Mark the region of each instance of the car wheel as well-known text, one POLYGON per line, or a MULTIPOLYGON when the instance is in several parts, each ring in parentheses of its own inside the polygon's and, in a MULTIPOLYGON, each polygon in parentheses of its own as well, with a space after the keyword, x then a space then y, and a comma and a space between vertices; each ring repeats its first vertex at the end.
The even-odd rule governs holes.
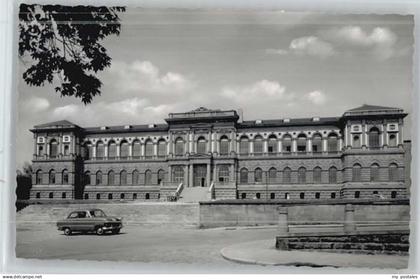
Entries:
POLYGON ((64 230, 64 234, 67 236, 69 236, 73 233, 72 232, 70 228, 66 228, 64 230))
POLYGON ((104 230, 100 227, 99 226, 96 230, 96 234, 99 235, 103 235, 104 234, 104 230))

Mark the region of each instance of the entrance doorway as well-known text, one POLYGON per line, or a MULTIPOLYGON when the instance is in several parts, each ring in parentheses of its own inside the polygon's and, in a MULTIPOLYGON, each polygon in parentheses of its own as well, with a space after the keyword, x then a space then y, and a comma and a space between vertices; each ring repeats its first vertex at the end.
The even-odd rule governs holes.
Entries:
POLYGON ((205 165, 195 165, 193 166, 194 170, 193 174, 194 174, 193 182, 193 186, 196 187, 206 187, 207 171, 207 166, 205 165))

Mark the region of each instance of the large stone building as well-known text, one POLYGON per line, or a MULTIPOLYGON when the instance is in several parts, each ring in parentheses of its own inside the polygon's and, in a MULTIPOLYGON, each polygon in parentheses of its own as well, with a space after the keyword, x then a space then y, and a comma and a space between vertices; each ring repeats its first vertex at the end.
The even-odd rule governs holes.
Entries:
POLYGON ((262 120, 242 121, 235 110, 210 110, 202 107, 190 112, 169 114, 165 124, 135 125, 83 128, 65 120, 36 126, 31 130, 34 136, 33 181, 30 199, 165 199, 179 190, 187 191, 193 187, 210 187, 214 198, 283 200, 287 199, 359 199, 375 198, 394 199, 407 198, 409 191, 405 180, 407 163, 403 138, 403 120, 407 114, 398 108, 364 105, 347 111, 340 117, 262 120))

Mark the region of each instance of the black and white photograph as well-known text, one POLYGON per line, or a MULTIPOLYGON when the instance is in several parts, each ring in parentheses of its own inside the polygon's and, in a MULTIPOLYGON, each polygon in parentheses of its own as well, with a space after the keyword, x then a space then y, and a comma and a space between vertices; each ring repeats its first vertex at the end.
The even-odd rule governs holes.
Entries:
POLYGON ((17 102, 16 143, 16 257, 20 259, 102 261, 168 265, 185 264, 217 273, 221 269, 235 273, 243 267, 282 272, 283 268, 333 268, 337 273, 344 269, 406 270, 410 259, 410 219, 413 92, 414 16, 409 14, 339 14, 272 9, 150 8, 133 5, 122 6, 112 5, 19 4, 16 19, 17 56, 16 73, 17 102))

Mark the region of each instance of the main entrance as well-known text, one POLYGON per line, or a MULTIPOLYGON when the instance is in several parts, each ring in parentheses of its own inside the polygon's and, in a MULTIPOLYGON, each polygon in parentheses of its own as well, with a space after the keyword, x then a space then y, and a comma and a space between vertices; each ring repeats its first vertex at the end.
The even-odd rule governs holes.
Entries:
POLYGON ((208 166, 199 164, 200 165, 193 165, 194 170, 193 173, 194 178, 193 179, 193 186, 196 187, 205 187, 207 183, 206 184, 207 172, 207 167, 208 166))

